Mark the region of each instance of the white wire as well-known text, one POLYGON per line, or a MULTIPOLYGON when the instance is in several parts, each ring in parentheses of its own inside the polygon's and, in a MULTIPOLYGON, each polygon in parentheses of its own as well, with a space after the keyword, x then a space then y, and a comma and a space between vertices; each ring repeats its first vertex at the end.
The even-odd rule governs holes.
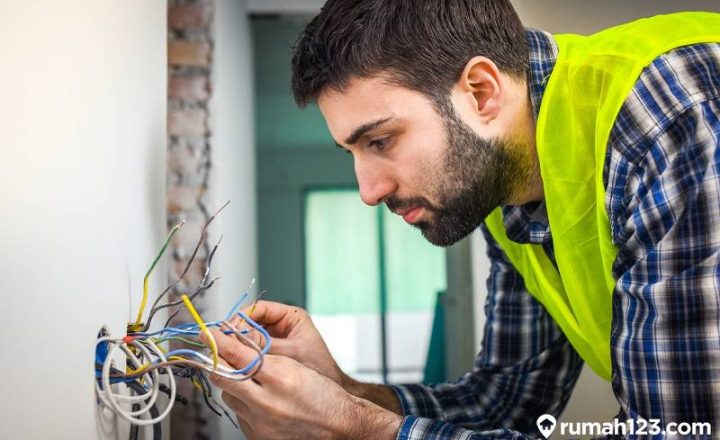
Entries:
MULTIPOLYGON (((147 393, 137 396, 118 394, 114 395, 118 400, 136 402, 143 402, 144 405, 138 410, 127 413, 133 416, 143 414, 151 409, 156 400, 159 393, 159 374, 157 370, 152 370, 152 378, 145 379, 148 383, 152 384, 152 388, 147 393), (149 400, 145 396, 149 394, 149 400)), ((139 360, 126 345, 122 345, 121 348, 132 361, 136 368, 140 368, 143 364, 139 360)), ((142 351, 146 358, 150 359, 151 353, 141 344, 137 343, 133 340, 132 344, 139 348, 142 351)), ((147 376, 147 372, 142 376, 147 376)))
MULTIPOLYGON (((106 343, 110 346, 103 367, 101 376, 102 384, 102 389, 96 379, 95 384, 96 392, 102 404, 132 424, 139 426, 148 426, 159 422, 168 416, 174 404, 177 392, 175 379, 170 365, 149 370, 140 377, 145 377, 145 382, 152 385, 147 392, 141 395, 127 395, 113 392, 110 375, 113 356, 118 349, 122 350, 131 364, 136 368, 142 368, 143 362, 137 357, 123 340, 109 337, 102 337, 97 339, 97 344, 106 343), (142 419, 141 416, 148 413, 157 400, 159 394, 160 380, 159 374, 162 368, 167 374, 170 392, 169 401, 163 412, 155 418, 142 419), (140 409, 134 411, 121 408, 121 402, 125 404, 133 404, 140 405, 140 409)), ((203 370, 231 380, 246 380, 248 375, 235 373, 233 369, 219 364, 217 369, 213 368, 213 360, 201 353, 196 353, 203 365, 203 370)), ((137 340, 129 342, 141 351, 148 362, 152 362, 153 356, 159 359, 159 362, 169 362, 162 351, 150 337, 143 340, 149 345, 150 349, 137 340)), ((259 353, 260 361, 263 357, 263 353, 259 353)))
MULTIPOLYGON (((177 392, 175 380, 170 366, 160 367, 167 373, 170 392, 169 400, 168 404, 163 412, 155 418, 143 419, 134 416, 146 413, 152 405, 143 405, 146 407, 138 411, 127 411, 121 407, 117 400, 129 400, 124 398, 128 396, 118 395, 112 392, 110 381, 110 368, 112 356, 120 346, 124 347, 128 352, 132 353, 124 343, 117 344, 117 340, 106 339, 105 342, 112 342, 116 344, 110 350, 103 366, 102 375, 103 388, 101 390, 96 380, 96 390, 103 404, 111 409, 126 420, 135 425, 142 426, 147 426, 152 425, 161 421, 169 414, 173 406, 177 392)), ((158 375, 160 369, 153 369, 153 384, 151 400, 154 403, 159 392, 159 380, 158 375)), ((147 341, 161 362, 167 362, 167 360, 162 352, 153 341, 148 339, 147 341)), ((137 347, 151 360, 151 355, 146 347, 136 341, 132 341, 132 344, 137 347)), ((131 355, 132 362, 140 363, 134 355, 131 355)))
MULTIPOLYGON (((148 376, 150 372, 146 372, 142 377, 146 377, 145 381, 153 387, 147 390, 147 393, 140 395, 133 395, 115 394, 116 398, 120 400, 132 402, 144 402, 149 399, 153 399, 153 401, 148 403, 147 405, 151 406, 154 401, 153 394, 156 394, 159 389, 158 376, 154 373, 152 377, 148 376)), ((132 362, 135 369, 140 368, 142 364, 132 351, 128 348, 126 344, 121 344, 120 348, 132 362)))
MULTIPOLYGON (((109 393, 107 397, 111 408, 119 415, 133 424, 140 426, 146 426, 154 424, 162 420, 169 414, 175 400, 176 390, 175 382, 169 367, 162 367, 169 373, 170 395, 170 399, 165 411, 157 417, 149 419, 142 419, 135 417, 130 413, 121 408, 114 398, 113 394, 109 393)), ((107 363, 104 367, 102 376, 104 387, 108 389, 110 385, 109 370, 107 363)), ((157 354, 163 362, 167 360, 161 352, 157 354)), ((154 350, 160 350, 150 340, 154 350)), ((134 345, 139 345, 134 342, 134 345)))
MULTIPOLYGON (((110 367, 114 353, 119 348, 128 353, 129 351, 125 344, 120 344, 112 347, 108 353, 108 356, 104 365, 103 366, 103 393, 104 397, 103 402, 107 404, 110 408, 114 408, 112 402, 116 402, 116 400, 123 400, 133 402, 139 397, 145 400, 141 400, 138 402, 142 402, 140 410, 129 412, 128 415, 132 416, 144 414, 145 412, 149 411, 157 397, 157 393, 159 392, 159 386, 155 386, 147 393, 140 396, 129 396, 113 393, 110 385, 109 378, 110 367), (105 381, 105 371, 107 371, 107 384, 105 381), (150 394, 149 400, 146 396, 150 394), (147 403, 143 402, 148 399, 147 403)), ((134 361, 138 361, 136 357, 134 361)))

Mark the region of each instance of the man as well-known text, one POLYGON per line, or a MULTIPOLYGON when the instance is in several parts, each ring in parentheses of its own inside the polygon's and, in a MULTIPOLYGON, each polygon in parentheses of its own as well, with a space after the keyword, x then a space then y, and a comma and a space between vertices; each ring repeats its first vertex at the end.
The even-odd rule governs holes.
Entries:
MULTIPOLYGON (((660 435, 660 428, 671 422, 710 422, 720 430, 720 46, 720 18, 714 14, 680 14, 643 20, 589 37, 557 36, 524 28, 507 0, 330 0, 302 33, 293 58, 293 90, 299 106, 316 100, 339 147, 352 153, 361 196, 368 205, 385 204, 437 245, 449 246, 480 227, 487 238, 491 263, 485 336, 474 370, 455 383, 433 386, 413 385, 392 387, 355 382, 340 371, 304 310, 262 301, 253 315, 274 337, 272 349, 255 381, 238 383, 215 378, 249 438, 487 439, 537 437, 536 419, 543 414, 560 415, 585 361, 600 376, 611 381, 620 407, 619 420, 658 419, 645 433, 660 435)), ((232 365, 243 365, 254 353, 227 336, 216 333, 222 357, 232 365)))

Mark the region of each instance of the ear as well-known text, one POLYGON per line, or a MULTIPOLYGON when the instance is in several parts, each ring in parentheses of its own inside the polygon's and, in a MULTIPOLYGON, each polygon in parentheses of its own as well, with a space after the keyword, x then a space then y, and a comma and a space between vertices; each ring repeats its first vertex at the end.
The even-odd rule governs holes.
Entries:
POLYGON ((469 60, 464 69, 456 85, 456 90, 463 100, 472 106, 473 111, 486 123, 487 123, 497 118, 501 110, 503 101, 503 90, 499 70, 494 62, 488 58, 480 56, 476 56, 469 60))

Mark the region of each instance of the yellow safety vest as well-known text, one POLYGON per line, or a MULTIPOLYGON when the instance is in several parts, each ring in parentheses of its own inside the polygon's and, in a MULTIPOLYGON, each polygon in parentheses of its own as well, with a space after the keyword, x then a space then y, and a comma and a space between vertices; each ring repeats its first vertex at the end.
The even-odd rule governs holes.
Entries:
POLYGON ((720 42, 720 14, 688 12, 658 16, 639 20, 606 30, 590 36, 570 35, 554 35, 558 48, 558 57, 544 93, 537 122, 536 141, 549 224, 552 235, 557 270, 539 245, 517 243, 507 238, 500 209, 495 210, 484 222, 523 279, 527 290, 544 306, 581 357, 602 378, 610 380, 612 372, 610 354, 611 300, 616 281, 612 274, 612 265, 618 252, 612 240, 609 221, 605 206, 605 187, 603 181, 603 170, 609 136, 620 109, 639 77, 641 71, 659 56, 675 48, 696 43, 720 42))

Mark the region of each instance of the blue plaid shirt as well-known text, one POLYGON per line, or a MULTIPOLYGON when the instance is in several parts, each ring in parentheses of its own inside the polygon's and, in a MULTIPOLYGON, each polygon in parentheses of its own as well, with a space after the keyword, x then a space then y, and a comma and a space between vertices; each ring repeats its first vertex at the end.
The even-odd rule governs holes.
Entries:
MULTIPOLYGON (((663 422, 709 422, 720 432, 720 44, 703 44, 678 48, 658 58, 643 71, 618 116, 610 137, 605 168, 606 202, 613 238, 620 251, 612 269, 617 281, 612 300, 613 316, 611 333, 612 385, 620 407, 618 419, 659 419, 663 422)), ((584 363, 542 306, 526 291, 522 278, 483 226, 491 267, 485 311, 487 318, 481 350, 476 359, 474 369, 456 382, 432 386, 416 385, 394 386, 406 415, 397 439, 501 439, 539 437, 535 422, 541 414, 560 415, 567 402, 584 363)), ((552 237, 542 203, 504 209, 504 223, 510 238, 517 242, 541 244, 553 259, 552 237)), ((547 79, 552 71, 558 50, 550 34, 528 29, 530 48, 529 91, 536 118, 547 79)))

